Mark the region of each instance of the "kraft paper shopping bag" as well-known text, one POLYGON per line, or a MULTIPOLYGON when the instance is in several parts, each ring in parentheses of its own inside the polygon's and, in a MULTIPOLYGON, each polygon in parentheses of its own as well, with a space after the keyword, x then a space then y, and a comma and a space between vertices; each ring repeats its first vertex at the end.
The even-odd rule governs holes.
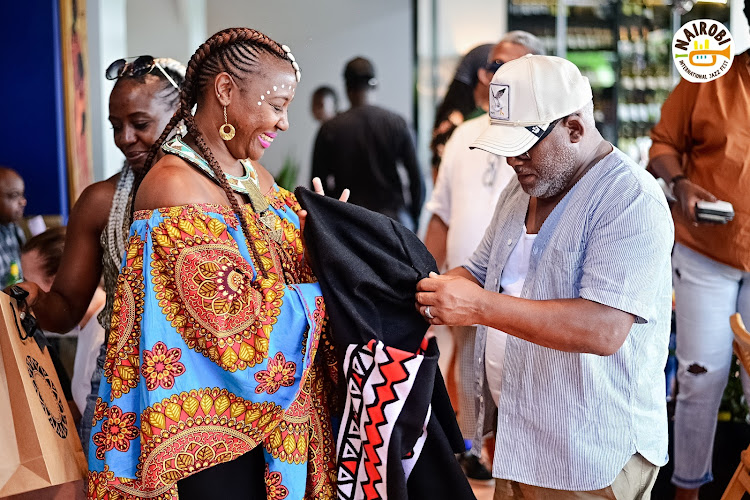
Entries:
POLYGON ((2 444, 0 448, 0 498, 77 481, 84 478, 87 467, 71 414, 64 397, 48 349, 44 348, 40 331, 36 336, 21 323, 22 314, 16 300, 0 292, 0 421, 2 444))

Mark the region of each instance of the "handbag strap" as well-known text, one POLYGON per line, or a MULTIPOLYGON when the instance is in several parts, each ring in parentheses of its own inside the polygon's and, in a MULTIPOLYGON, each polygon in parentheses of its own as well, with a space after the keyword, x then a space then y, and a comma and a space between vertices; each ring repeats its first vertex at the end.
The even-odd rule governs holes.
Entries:
POLYGON ((19 321, 18 317, 16 313, 16 309, 12 302, 10 303, 12 312, 13 312, 14 320, 19 337, 21 340, 25 340, 29 338, 31 336, 23 328, 24 332, 22 332, 22 328, 20 327, 19 326, 19 321))
POLYGON ((19 308, 19 314, 16 314, 16 307, 11 300, 10 304, 19 337, 23 342, 32 336, 43 353, 45 348, 51 346, 48 340, 37 324, 36 320, 33 315, 28 314, 24 311, 21 311, 21 307, 27 309, 25 299, 28 295, 27 291, 17 286, 12 286, 10 289, 11 298, 15 299, 19 308))

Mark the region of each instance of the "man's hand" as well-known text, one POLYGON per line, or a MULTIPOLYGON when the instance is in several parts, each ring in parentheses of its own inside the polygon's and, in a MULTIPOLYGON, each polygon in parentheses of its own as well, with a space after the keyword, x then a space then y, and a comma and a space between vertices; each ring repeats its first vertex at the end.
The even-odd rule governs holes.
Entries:
POLYGON ((482 323, 481 306, 484 290, 476 283, 463 277, 454 275, 439 275, 431 272, 429 277, 422 280, 417 284, 416 307, 429 323, 436 325, 446 325, 465 326, 482 323))

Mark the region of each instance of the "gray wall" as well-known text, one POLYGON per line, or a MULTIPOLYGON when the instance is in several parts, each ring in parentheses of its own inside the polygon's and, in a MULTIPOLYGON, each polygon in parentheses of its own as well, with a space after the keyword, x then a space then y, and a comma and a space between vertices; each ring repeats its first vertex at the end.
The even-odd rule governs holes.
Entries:
POLYGON ((298 182, 304 183, 308 181, 314 140, 318 127, 310 113, 310 96, 318 85, 330 85, 337 90, 344 109, 349 108, 344 91, 342 74, 345 63, 354 56, 361 55, 370 59, 375 66, 380 85, 376 98, 378 104, 402 114, 411 123, 413 85, 411 25, 411 3, 403 0, 317 0, 313 2, 293 0, 278 0, 274 2, 249 2, 245 0, 211 0, 207 15, 207 30, 209 35, 224 28, 235 26, 245 26, 260 30, 273 39, 290 47, 301 68, 302 78, 289 112, 290 128, 279 136, 261 159, 261 163, 274 174, 280 169, 286 156, 290 155, 300 164, 301 170, 298 182))
POLYGON ((278 172, 287 156, 291 156, 300 166, 299 183, 308 182, 312 151, 317 125, 310 114, 310 96, 317 85, 330 85, 339 92, 343 110, 348 108, 343 86, 342 71, 346 61, 359 54, 373 60, 381 84, 376 97, 377 103, 403 115, 412 123, 413 100, 412 27, 411 3, 403 0, 318 0, 314 2, 283 0, 264 2, 239 0, 87 0, 91 15, 89 29, 99 35, 90 37, 91 43, 108 41, 118 54, 92 47, 92 79, 96 79, 96 94, 92 100, 92 109, 97 118, 94 137, 97 142, 108 141, 107 146, 95 148, 96 178, 101 179, 120 169, 122 157, 111 153, 113 145, 107 117, 107 101, 112 85, 100 76, 110 61, 118 57, 148 54, 173 57, 186 63, 199 44, 212 34, 227 27, 245 26, 260 30, 277 41, 290 46, 301 67, 302 78, 289 113, 291 128, 279 136, 260 162, 273 173, 278 172))
MULTIPOLYGON (((206 38, 206 0, 126 0, 127 10, 127 48, 129 56, 150 55, 157 57, 171 57, 186 64, 196 49, 206 38)), ((219 2, 211 2, 212 5, 219 2)))

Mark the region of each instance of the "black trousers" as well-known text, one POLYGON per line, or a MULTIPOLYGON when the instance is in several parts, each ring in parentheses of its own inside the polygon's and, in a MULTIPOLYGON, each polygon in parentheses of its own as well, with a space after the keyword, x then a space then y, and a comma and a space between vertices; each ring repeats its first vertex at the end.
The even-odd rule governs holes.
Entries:
POLYGON ((201 500, 219 498, 231 498, 235 500, 253 500, 266 499, 266 490, 264 477, 265 471, 265 464, 262 444, 235 460, 220 464, 181 480, 177 483, 180 500, 201 500))

